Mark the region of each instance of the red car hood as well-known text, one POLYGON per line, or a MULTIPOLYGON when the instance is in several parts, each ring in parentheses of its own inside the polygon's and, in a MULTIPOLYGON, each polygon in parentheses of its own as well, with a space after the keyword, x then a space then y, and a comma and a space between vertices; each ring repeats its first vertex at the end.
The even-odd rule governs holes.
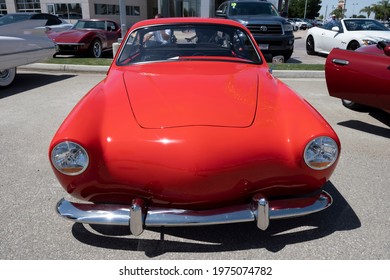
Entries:
POLYGON ((217 67, 215 62, 211 63, 203 61, 193 61, 191 62, 170 62, 147 64, 135 66, 130 66, 131 70, 124 73, 124 80, 135 118, 140 126, 146 128, 178 127, 183 126, 214 126, 237 127, 247 127, 251 125, 255 116, 258 92, 258 77, 257 68, 250 64, 222 62, 217 67))
POLYGON ((92 31, 88 30, 79 30, 73 29, 75 30, 69 30, 61 32, 55 33, 57 32, 53 32, 49 34, 49 38, 53 39, 55 43, 72 43, 77 42, 83 38, 84 36, 90 32, 92 31))

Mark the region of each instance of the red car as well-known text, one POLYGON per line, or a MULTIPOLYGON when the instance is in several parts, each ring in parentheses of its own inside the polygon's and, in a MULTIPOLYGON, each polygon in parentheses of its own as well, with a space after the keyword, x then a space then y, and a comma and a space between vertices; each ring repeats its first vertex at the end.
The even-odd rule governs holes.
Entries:
POLYGON ((97 58, 101 57, 104 51, 112 51, 112 46, 121 36, 121 30, 118 24, 112 20, 96 19, 84 19, 76 21, 78 22, 69 30, 61 32, 50 32, 48 36, 56 43, 56 54, 65 55, 86 55, 97 58))
POLYGON ((60 215, 74 222, 130 226, 132 234, 139 235, 146 227, 161 226, 188 226, 256 221, 259 228, 265 231, 270 220, 300 216, 326 209, 332 202, 332 197, 322 189, 336 167, 340 151, 340 142, 335 132, 319 113, 301 97, 272 75, 251 33, 240 23, 224 19, 198 18, 165 18, 139 22, 129 30, 116 55, 106 78, 85 95, 65 120, 55 135, 49 147, 49 157, 54 172, 63 188, 79 202, 61 199, 56 208, 60 215))
POLYGON ((355 51, 337 49, 333 49, 327 58, 325 67, 326 81, 330 95, 334 97, 341 98, 344 106, 351 109, 361 109, 364 105, 381 109, 390 112, 390 94, 388 90, 390 83, 390 74, 389 70, 390 60, 390 43, 380 42, 378 44, 359 48, 355 51))

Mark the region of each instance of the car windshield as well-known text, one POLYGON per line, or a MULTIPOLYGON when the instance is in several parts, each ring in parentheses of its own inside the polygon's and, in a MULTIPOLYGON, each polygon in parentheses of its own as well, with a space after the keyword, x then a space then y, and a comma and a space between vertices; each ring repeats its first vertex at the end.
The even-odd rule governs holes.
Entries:
POLYGON ((229 15, 232 16, 237 16, 258 15, 264 15, 279 16, 279 15, 275 7, 270 3, 263 3, 255 2, 251 3, 243 2, 231 2, 231 7, 229 11, 229 15))
POLYGON ((259 64, 261 61, 260 57, 252 41, 248 35, 243 29, 233 26, 213 24, 187 24, 183 25, 167 25, 149 26, 135 30, 129 34, 124 47, 119 56, 117 63, 119 65, 127 65, 137 63, 160 61, 216 60, 225 60, 259 64))
POLYGON ((17 22, 27 20, 31 18, 31 15, 29 14, 7 14, 0 18, 0 25, 3 25, 17 22))
POLYGON ((344 22, 345 26, 348 31, 390 31, 384 25, 379 22, 375 20, 361 20, 347 19, 349 20, 344 20, 344 22))
POLYGON ((105 21, 90 21, 80 20, 76 22, 76 23, 73 27, 73 29, 98 29, 105 30, 105 21))

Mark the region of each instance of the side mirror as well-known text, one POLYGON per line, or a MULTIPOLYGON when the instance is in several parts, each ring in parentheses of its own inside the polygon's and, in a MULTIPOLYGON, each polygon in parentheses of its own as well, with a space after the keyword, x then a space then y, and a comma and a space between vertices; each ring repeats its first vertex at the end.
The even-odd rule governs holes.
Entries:
POLYGON ((331 30, 333 31, 340 32, 340 30, 338 26, 334 26, 334 28, 333 26, 331 30))
POLYGON ((383 41, 379 41, 377 44, 378 47, 383 50, 385 55, 390 56, 390 44, 383 41))

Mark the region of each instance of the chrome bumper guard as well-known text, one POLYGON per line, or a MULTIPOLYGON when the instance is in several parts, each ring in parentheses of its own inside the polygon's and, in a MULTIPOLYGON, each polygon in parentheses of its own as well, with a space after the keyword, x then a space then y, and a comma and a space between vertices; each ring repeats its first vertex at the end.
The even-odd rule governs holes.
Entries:
POLYGON ((271 219, 279 219, 303 216, 323 210, 329 207, 332 203, 332 198, 327 192, 323 191, 318 198, 310 205, 292 207, 279 209, 273 207, 273 202, 268 200, 260 195, 255 195, 252 200, 252 203, 208 210, 195 210, 173 209, 154 207, 145 207, 143 199, 134 199, 131 205, 103 204, 91 204, 75 203, 62 199, 57 203, 56 210, 60 216, 78 223, 112 225, 129 226, 132 234, 137 236, 141 234, 145 227, 152 227, 195 226, 222 224, 256 221, 259 229, 266 230, 271 219))

